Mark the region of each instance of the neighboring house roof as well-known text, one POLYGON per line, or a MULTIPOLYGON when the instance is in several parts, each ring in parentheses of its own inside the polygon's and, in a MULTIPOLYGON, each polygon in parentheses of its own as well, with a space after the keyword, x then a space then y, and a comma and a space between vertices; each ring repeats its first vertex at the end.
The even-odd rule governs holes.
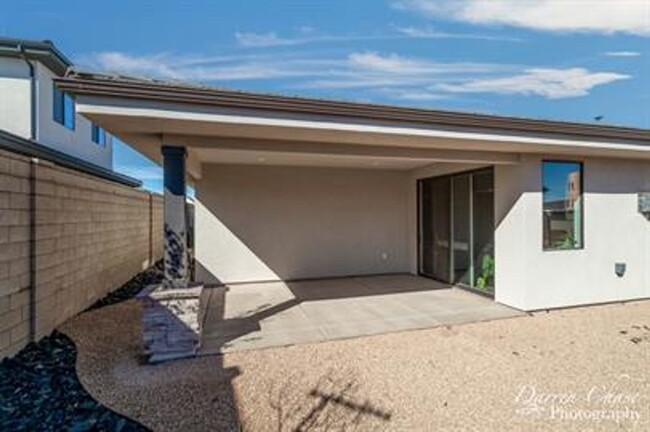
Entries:
POLYGON ((0 56, 11 57, 23 57, 23 55, 29 59, 40 61, 51 70, 62 77, 73 64, 64 54, 59 51, 51 41, 47 40, 41 41, 0 37, 0 56))
POLYGON ((259 110, 279 111, 288 113, 309 114, 386 121, 416 123, 420 125, 469 129, 487 129, 510 133, 531 133, 539 135, 564 136, 575 136, 583 138, 626 140, 650 145, 650 129, 533 119, 417 108, 409 108, 385 105, 338 101, 238 91, 190 84, 88 72, 70 69, 65 77, 56 79, 57 84, 62 90, 81 95, 104 96, 166 102, 259 110))
POLYGON ((0 150, 5 150, 16 153, 49 161, 61 166, 83 172, 103 179, 108 180, 132 187, 138 187, 142 186, 142 181, 113 171, 53 149, 5 131, 0 129, 0 150))

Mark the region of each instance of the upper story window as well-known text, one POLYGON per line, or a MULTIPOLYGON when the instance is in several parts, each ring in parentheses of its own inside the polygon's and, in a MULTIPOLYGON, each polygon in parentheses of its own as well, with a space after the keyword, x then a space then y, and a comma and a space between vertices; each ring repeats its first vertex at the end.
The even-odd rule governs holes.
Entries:
POLYGON ((106 146, 107 137, 106 135, 106 131, 102 128, 98 126, 93 123, 92 126, 91 133, 91 137, 93 142, 102 146, 106 146))
POLYGON ((58 89, 54 83, 53 86, 53 120, 69 129, 74 130, 75 128, 75 102, 72 96, 58 89))
POLYGON ((583 244, 583 166, 581 162, 558 161, 543 161, 542 168, 543 198, 543 244, 544 250, 556 250, 581 249, 583 244))

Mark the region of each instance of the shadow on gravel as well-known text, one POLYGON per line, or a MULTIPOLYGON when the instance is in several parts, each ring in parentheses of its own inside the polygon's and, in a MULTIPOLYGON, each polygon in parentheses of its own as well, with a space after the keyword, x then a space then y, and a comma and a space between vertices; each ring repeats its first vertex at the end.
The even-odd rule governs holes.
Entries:
POLYGON ((314 387, 306 395, 295 384, 295 378, 288 379, 280 386, 271 390, 269 397, 269 404, 276 412, 277 432, 292 431, 298 432, 315 431, 369 429, 380 430, 392 417, 392 413, 377 406, 364 396, 361 386, 357 380, 353 371, 330 371, 321 377, 314 387))
MULTIPOLYGON (((4 359, 0 363, 0 431, 86 431, 95 430, 123 432, 132 431, 148 431, 149 429, 112 411, 99 403, 88 394, 79 382, 75 368, 77 352, 74 343, 63 333, 55 332, 36 343, 30 344, 13 357, 4 359)), ((95 309, 129 299, 147 285, 159 281, 162 276, 160 262, 157 265, 137 275, 124 285, 91 306, 89 310, 95 309)))

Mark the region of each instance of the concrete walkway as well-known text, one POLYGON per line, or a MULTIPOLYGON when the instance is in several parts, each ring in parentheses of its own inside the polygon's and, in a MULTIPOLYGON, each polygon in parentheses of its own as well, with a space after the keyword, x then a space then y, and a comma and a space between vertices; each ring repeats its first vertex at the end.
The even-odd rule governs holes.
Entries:
POLYGON ((400 331, 466 323, 518 316, 524 313, 496 303, 487 298, 428 279, 409 275, 401 274, 376 276, 342 278, 295 282, 279 282, 244 284, 211 288, 202 335, 202 345, 199 354, 211 354, 325 341, 400 331))

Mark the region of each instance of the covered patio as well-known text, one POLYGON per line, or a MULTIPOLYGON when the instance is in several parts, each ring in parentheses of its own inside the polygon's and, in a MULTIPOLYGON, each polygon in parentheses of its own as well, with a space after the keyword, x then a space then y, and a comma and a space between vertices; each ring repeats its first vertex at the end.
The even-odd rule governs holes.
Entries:
POLYGON ((208 288, 207 310, 202 329, 200 355, 319 342, 363 336, 521 316, 522 312, 494 302, 488 298, 426 278, 405 274, 322 279, 291 282, 276 282, 239 284, 208 288))
MULTIPOLYGON (((573 270, 584 267, 587 254, 544 254, 542 250, 542 164, 548 158, 583 158, 587 147, 591 158, 647 157, 644 131, 589 125, 268 95, 73 71, 56 85, 75 96, 77 111, 164 167, 165 280, 152 296, 153 314, 145 314, 145 346, 163 347, 164 359, 242 349, 307 342, 481 320, 515 313, 501 304, 527 311, 617 298, 605 283, 597 290, 575 291, 574 286, 592 287, 605 279, 566 279, 597 273, 573 270), (195 188, 194 236, 189 235, 186 182, 195 188), (489 293, 494 301, 419 277, 423 275, 489 293)), ((594 159, 590 188, 597 193, 608 180, 610 160, 594 159)), ((621 185, 631 207, 638 198, 630 192, 644 183, 642 165, 634 162, 633 186, 621 185)), ((629 298, 639 297, 644 275, 640 272, 625 281, 629 298)), ((598 272, 616 260, 604 240, 600 244, 598 272)), ((638 217, 636 208, 627 207, 639 233, 646 229, 646 220, 638 217)), ((621 282, 620 277, 608 274, 610 284, 621 282)), ((594 224, 595 236, 604 231, 594 224)))
MULTIPOLYGON (((78 111, 163 166, 165 194, 165 278, 162 285, 145 293, 144 334, 145 353, 158 360, 229 351, 328 340, 509 316, 514 312, 489 300, 419 276, 421 255, 417 178, 520 162, 520 154, 492 137, 468 135, 465 131, 419 126, 426 119, 417 111, 405 110, 382 114, 383 108, 362 105, 336 104, 330 109, 313 100, 265 96, 83 73, 59 81, 57 85, 76 95, 78 111), (195 188, 193 236, 188 236, 187 182, 195 188), (501 151, 481 149, 476 144, 486 140, 501 151)), ((455 261, 467 270, 476 260, 461 256, 455 261)), ((462 124, 464 118, 450 119, 440 112, 439 122, 462 124)), ((456 244, 470 254, 468 238, 456 244)), ((444 253, 451 254, 448 241, 444 253)), ((492 238, 491 218, 488 235, 492 238)))

